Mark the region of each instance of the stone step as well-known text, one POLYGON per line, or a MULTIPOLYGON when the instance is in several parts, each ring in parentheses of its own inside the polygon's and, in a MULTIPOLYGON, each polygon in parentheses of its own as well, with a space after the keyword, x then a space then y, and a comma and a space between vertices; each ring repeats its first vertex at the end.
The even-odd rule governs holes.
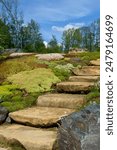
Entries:
POLYGON ((16 122, 21 124, 37 127, 49 127, 57 125, 57 124, 60 120, 62 116, 65 116, 75 111, 72 109, 58 108, 42 107, 31 107, 33 108, 29 108, 22 110, 18 110, 20 111, 13 112, 9 114, 10 118, 16 122))
POLYGON ((98 60, 94 60, 90 61, 90 65, 95 66, 100 66, 100 59, 96 59, 98 60))
POLYGON ((80 68, 75 68, 72 70, 75 75, 80 76, 99 76, 100 74, 100 67, 98 66, 83 66, 83 67, 79 69, 80 68))
POLYGON ((78 82, 95 82, 99 80, 99 76, 70 76, 69 79, 69 81, 78 82))
POLYGON ((55 107, 64 108, 68 108, 72 109, 74 108, 81 107, 85 102, 85 95, 73 94, 62 94, 64 93, 60 94, 61 93, 57 94, 59 93, 55 93, 51 94, 46 94, 38 97, 37 104, 39 107, 55 107))
POLYGON ((57 132, 55 128, 53 129, 42 129, 36 128, 20 125, 13 124, 11 125, 1 125, 0 128, 0 141, 3 143, 11 143, 12 141, 12 144, 18 143, 20 147, 21 144, 26 150, 50 150, 54 149, 53 146, 55 142, 57 136, 57 132))
POLYGON ((92 82, 60 82, 62 83, 58 83, 57 86, 57 91, 60 92, 77 93, 82 92, 89 92, 94 85, 96 83, 92 82))

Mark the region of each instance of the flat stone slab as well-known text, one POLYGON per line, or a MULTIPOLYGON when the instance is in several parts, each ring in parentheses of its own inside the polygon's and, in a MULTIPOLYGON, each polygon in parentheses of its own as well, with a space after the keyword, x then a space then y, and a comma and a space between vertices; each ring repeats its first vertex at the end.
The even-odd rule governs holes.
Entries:
POLYGON ((100 67, 98 66, 83 66, 81 69, 77 68, 75 68, 72 70, 75 75, 80 76, 99 76, 100 74, 100 67))
POLYGON ((60 60, 64 58, 63 54, 57 53, 50 53, 46 54, 39 54, 34 56, 38 57, 39 60, 51 61, 54 60, 60 60))
POLYGON ((15 124, 13 125, 4 125, 0 126, 0 141, 5 142, 9 142, 9 143, 14 141, 14 145, 18 140, 19 144, 20 144, 27 150, 52 150, 54 142, 55 142, 57 136, 57 132, 56 129, 41 129, 25 126, 19 125, 15 125, 15 124))
POLYGON ((80 82, 95 82, 99 80, 99 76, 70 76, 69 79, 69 81, 80 82))
POLYGON ((5 148, 4 148, 0 148, 0 150, 9 150, 5 148))
POLYGON ((41 107, 34 107, 30 108, 13 112, 9 114, 10 118, 16 122, 26 125, 38 127, 48 127, 52 126, 57 125, 58 121, 60 121, 61 117, 64 116, 65 116, 73 112, 75 110, 62 108, 57 108, 41 107))
POLYGON ((27 56, 34 55, 34 53, 13 53, 8 56, 13 58, 16 57, 27 56))
POLYGON ((90 65, 95 66, 100 66, 100 59, 96 59, 98 60, 94 60, 90 61, 90 65))
POLYGON ((63 94, 56 94, 58 93, 54 94, 54 93, 52 94, 46 94, 38 97, 37 104, 38 106, 43 107, 53 107, 66 108, 70 108, 72 109, 77 107, 81 107, 85 102, 85 95, 73 94, 67 94, 61 93, 63 94))
POLYGON ((85 92, 90 91, 93 86, 94 86, 94 82, 60 82, 62 83, 58 83, 57 86, 57 91, 60 92, 77 93, 80 92, 85 92))

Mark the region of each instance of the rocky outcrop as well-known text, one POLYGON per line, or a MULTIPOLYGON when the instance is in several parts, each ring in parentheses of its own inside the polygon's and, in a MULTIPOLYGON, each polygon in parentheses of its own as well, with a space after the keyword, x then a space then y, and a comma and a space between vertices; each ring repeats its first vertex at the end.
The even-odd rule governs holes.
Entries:
POLYGON ((50 94, 46 94, 38 97, 37 104, 39 107, 52 107, 59 108, 57 107, 62 108, 68 108, 72 109, 82 107, 82 106, 85 102, 85 95, 73 94, 67 94, 61 93, 63 94, 57 93, 54 93, 50 94))
POLYGON ((60 82, 62 83, 58 83, 57 86, 57 91, 60 92, 74 93, 85 92, 89 92, 94 85, 94 83, 92 82, 60 82))
POLYGON ((18 123, 20 123, 26 125, 37 127, 46 127, 57 126, 57 123, 60 121, 61 117, 65 116, 75 111, 71 109, 59 108, 43 107, 33 107, 31 108, 25 109, 10 113, 9 115, 11 119, 18 123))
POLYGON ((80 76, 99 76, 100 74, 100 67, 98 66, 84 66, 81 68, 75 68, 72 70, 75 75, 80 76))
POLYGON ((22 147, 23 150, 55 150, 53 146, 54 146, 55 140, 56 142, 57 133, 56 129, 48 129, 48 130, 29 127, 27 126, 17 125, 13 124, 13 125, 0 126, 0 141, 6 143, 4 142, 14 145, 19 144, 18 148, 19 150, 19 147, 22 147))
POLYGON ((35 56, 38 57, 39 60, 51 61, 54 60, 60 60, 64 58, 64 56, 62 54, 58 53, 52 53, 48 54, 39 54, 35 56))
POLYGON ((60 125, 58 133, 59 133, 58 136, 59 149, 62 150, 70 150, 74 149, 77 150, 99 150, 100 148, 100 120, 100 110, 99 108, 100 106, 96 104, 92 104, 81 111, 80 112, 76 112, 68 116, 63 118, 61 121, 61 125, 60 125))
POLYGON ((5 122, 6 119, 8 114, 8 110, 5 108, 1 106, 0 107, 0 123, 1 125, 4 121, 5 122))

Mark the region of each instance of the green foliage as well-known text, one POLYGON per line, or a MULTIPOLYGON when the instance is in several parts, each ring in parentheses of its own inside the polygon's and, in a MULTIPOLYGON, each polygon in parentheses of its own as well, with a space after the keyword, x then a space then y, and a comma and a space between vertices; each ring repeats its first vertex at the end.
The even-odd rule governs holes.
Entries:
POLYGON ((21 89, 25 89, 28 93, 39 92, 43 92, 50 91, 51 89, 52 84, 54 84, 60 81, 54 74, 50 69, 40 68, 38 69, 33 69, 35 70, 21 72, 17 74, 11 76, 7 78, 8 81, 16 85, 21 89))
POLYGON ((88 94, 87 93, 86 100, 88 102, 94 102, 99 103, 100 101, 99 102, 100 96, 100 92, 98 90, 94 90, 96 91, 93 91, 88 94))
POLYGON ((7 25, 5 25, 5 22, 4 24, 0 18, 0 51, 4 49, 4 48, 8 48, 10 45, 10 36, 9 29, 7 25))

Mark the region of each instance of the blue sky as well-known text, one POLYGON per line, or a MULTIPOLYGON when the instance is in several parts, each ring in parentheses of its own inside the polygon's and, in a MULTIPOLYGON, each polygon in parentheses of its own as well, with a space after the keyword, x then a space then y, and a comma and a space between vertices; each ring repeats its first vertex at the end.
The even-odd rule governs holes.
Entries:
POLYGON ((40 25, 41 32, 43 36, 43 39, 48 42, 51 38, 54 34, 59 42, 61 41, 61 36, 63 31, 70 28, 74 27, 75 28, 81 27, 81 26, 89 24, 93 21, 99 18, 100 14, 100 1, 98 0, 20 0, 20 4, 22 11, 23 9, 24 19, 25 23, 29 22, 31 18, 38 22, 40 25))

